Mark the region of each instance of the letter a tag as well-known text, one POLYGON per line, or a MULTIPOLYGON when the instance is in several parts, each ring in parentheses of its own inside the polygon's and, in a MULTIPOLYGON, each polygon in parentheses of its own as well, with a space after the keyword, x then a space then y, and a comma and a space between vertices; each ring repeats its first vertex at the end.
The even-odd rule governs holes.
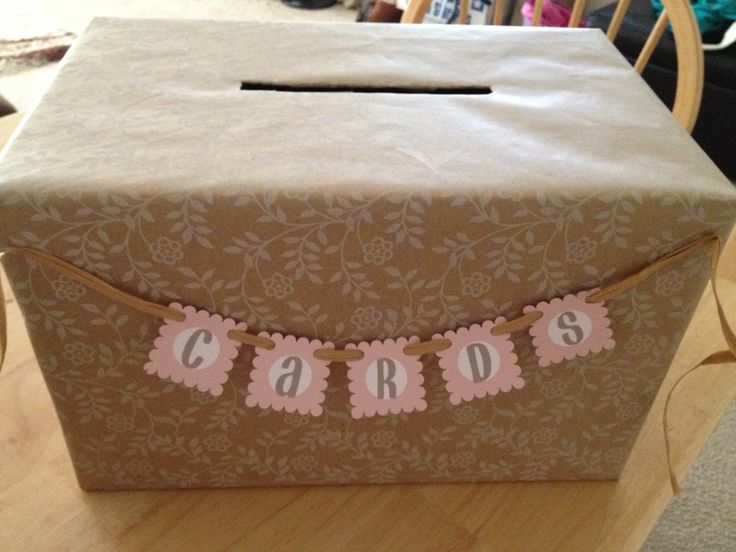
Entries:
POLYGON ((328 361, 317 359, 314 355, 315 351, 323 347, 332 348, 332 344, 291 335, 271 334, 263 332, 259 336, 270 338, 275 343, 275 347, 269 350, 261 347, 256 347, 256 356, 253 361, 254 368, 251 372, 251 382, 248 386, 249 395, 245 398, 246 405, 253 407, 272 408, 278 411, 283 410, 318 416, 322 414, 322 404, 325 398, 324 391, 327 386, 327 378, 329 374, 328 361))
POLYGON ((364 354, 363 359, 347 362, 349 368, 347 373, 351 395, 350 401, 353 406, 351 413, 354 418, 371 417, 377 414, 382 415, 425 410, 427 405, 424 399, 423 377, 421 373, 422 365, 418 357, 406 355, 403 350, 407 344, 419 341, 416 337, 409 338, 387 339, 383 341, 362 342, 357 345, 347 344, 346 350, 361 350, 364 354))
POLYGON ((500 391, 508 392, 513 388, 519 389, 524 386, 524 380, 520 377, 521 370, 517 363, 517 357, 513 350, 514 346, 509 334, 499 335, 492 335, 491 330, 495 325, 505 322, 504 318, 500 317, 494 321, 489 321, 436 335, 433 337, 449 339, 451 343, 449 348, 437 353, 451 403, 457 405, 464 401, 496 394, 500 391))
POLYGON ((183 383, 188 387, 193 387, 216 396, 223 392, 222 384, 226 382, 234 360, 238 353, 240 343, 227 336, 230 330, 247 330, 246 325, 203 310, 198 310, 191 306, 183 306, 178 303, 171 303, 169 307, 182 311, 186 318, 182 321, 167 320, 159 329, 159 335, 154 342, 154 348, 149 354, 149 360, 143 367, 148 374, 155 374, 164 379, 168 378, 177 383, 183 383))
POLYGON ((535 306, 526 306, 523 312, 542 311, 542 316, 530 326, 530 332, 540 366, 545 367, 551 364, 599 352, 604 349, 613 349, 615 345, 608 315, 608 311, 603 302, 587 303, 585 297, 598 290, 594 289, 568 295, 563 298, 552 299, 549 303, 543 301, 535 306))

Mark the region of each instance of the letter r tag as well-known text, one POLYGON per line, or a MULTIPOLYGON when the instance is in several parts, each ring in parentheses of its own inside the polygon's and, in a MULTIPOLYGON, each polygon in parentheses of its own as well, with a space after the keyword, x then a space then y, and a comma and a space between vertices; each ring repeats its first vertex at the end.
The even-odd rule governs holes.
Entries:
POLYGON ((408 344, 419 340, 415 337, 361 343, 357 345, 346 345, 346 350, 359 349, 364 355, 362 359, 348 362, 349 389, 351 393, 352 414, 353 418, 370 417, 378 414, 382 415, 425 410, 427 405, 424 399, 423 377, 421 373, 422 365, 417 357, 406 355, 402 349, 408 344))
POLYGON ((542 316, 529 327, 533 343, 542 368, 553 363, 558 363, 565 359, 569 360, 605 349, 611 349, 615 346, 608 316, 608 311, 603 302, 589 303, 585 301, 586 297, 597 290, 589 290, 553 299, 548 303, 543 301, 535 306, 526 306, 523 312, 542 311, 542 316))
POLYGON ((243 323, 239 323, 191 306, 183 306, 178 303, 171 303, 169 307, 182 311, 186 318, 180 322, 168 320, 159 328, 159 335, 154 342, 154 348, 149 354, 149 360, 143 367, 148 374, 155 374, 164 379, 168 378, 177 383, 183 383, 188 387, 196 387, 201 391, 217 396, 223 392, 222 384, 226 382, 241 343, 228 337, 228 332, 233 329, 246 330, 247 326, 243 323))

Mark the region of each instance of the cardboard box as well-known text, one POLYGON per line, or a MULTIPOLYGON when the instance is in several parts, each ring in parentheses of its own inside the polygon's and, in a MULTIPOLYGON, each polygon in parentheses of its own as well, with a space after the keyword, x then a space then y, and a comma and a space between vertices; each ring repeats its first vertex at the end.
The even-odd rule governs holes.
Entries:
MULTIPOLYGON (((72 264, 132 296, 166 305, 176 301, 247 324, 247 331, 318 339, 341 347, 362 341, 415 337, 423 341, 449 330, 522 314, 524 307, 619 280, 681 245, 710 232, 725 238, 735 218, 735 191, 599 30, 307 24, 96 19, 65 58, 55 82, 6 149, 0 164, 0 248, 33 248, 72 264)), ((697 251, 605 303, 616 347, 542 367, 527 331, 510 336, 523 383, 480 398, 450 402, 436 354, 420 357, 424 408, 355 418, 345 363, 332 362, 319 415, 247 405, 255 350, 243 344, 217 395, 146 372, 163 321, 116 301, 45 263, 18 254, 2 257, 60 419, 80 483, 87 490, 305 484, 578 479, 617 478, 707 280, 707 256, 697 251)))

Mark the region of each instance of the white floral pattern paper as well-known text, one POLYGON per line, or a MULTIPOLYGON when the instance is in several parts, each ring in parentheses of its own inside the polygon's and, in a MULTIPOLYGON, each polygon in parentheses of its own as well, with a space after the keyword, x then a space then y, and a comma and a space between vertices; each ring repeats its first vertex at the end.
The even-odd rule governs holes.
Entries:
MULTIPOLYGON (((613 282, 707 231, 726 236, 736 215, 734 192, 602 36, 592 31, 573 31, 575 41, 556 31, 399 29, 304 25, 97 20, 69 56, 57 80, 0 161, 0 248, 31 247, 56 255, 128 292, 165 304, 176 301, 244 322, 252 332, 281 332, 337 344, 434 334, 488 320, 519 315, 524 306, 613 282), (454 97, 375 98, 359 106, 343 97, 296 97, 288 111, 283 97, 252 96, 247 103, 236 85, 249 77, 304 79, 317 73, 347 81, 364 75, 403 83, 422 78, 420 52, 400 47, 404 40, 424 41, 438 70, 427 77, 436 85, 477 79, 493 83, 493 101, 454 97), (189 63, 172 65, 161 48, 179 51, 189 63), (273 50, 283 47, 296 54, 287 68, 273 50), (357 34, 377 47, 351 50, 357 34), (223 53, 223 42, 239 46, 223 53), (581 90, 567 90, 571 78, 581 90), (309 55, 319 42, 321 56, 309 55), (620 124, 603 126, 613 116, 620 124)), ((707 280, 706 253, 698 252, 607 302, 617 348, 541 369, 527 333, 512 336, 525 384, 521 389, 451 405, 435 356, 423 357, 426 410, 356 420, 351 417, 345 364, 332 364, 321 416, 245 407, 253 349, 243 346, 219 398, 163 380, 142 371, 161 321, 111 302, 47 267, 14 255, 3 258, 63 427, 82 487, 103 489, 421 481, 604 479, 617 477, 707 280)))

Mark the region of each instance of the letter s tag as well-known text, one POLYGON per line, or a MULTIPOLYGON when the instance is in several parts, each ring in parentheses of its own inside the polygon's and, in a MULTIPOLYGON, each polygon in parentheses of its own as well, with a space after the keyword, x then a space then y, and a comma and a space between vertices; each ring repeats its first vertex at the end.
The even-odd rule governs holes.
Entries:
POLYGON ((464 401, 496 394, 500 391, 507 392, 514 388, 519 389, 525 385, 521 375, 521 370, 517 362, 517 356, 513 351, 514 346, 509 334, 496 336, 491 334, 491 330, 494 326, 506 322, 504 318, 500 317, 493 321, 489 321, 436 335, 433 337, 449 339, 451 344, 448 349, 437 352, 451 403, 457 405, 464 401))
POLYGON ((271 350, 256 346, 256 355, 253 361, 254 368, 251 372, 251 382, 248 386, 248 395, 245 400, 246 405, 252 407, 271 408, 277 411, 297 412, 303 415, 310 414, 318 417, 323 411, 322 404, 325 398, 324 392, 327 386, 327 378, 329 374, 328 361, 317 359, 314 355, 316 350, 323 347, 332 348, 332 343, 324 343, 318 340, 310 340, 304 337, 298 338, 292 335, 270 334, 263 332, 259 336, 270 338, 276 345, 271 350))
POLYGON ((360 349, 364 354, 363 359, 347 362, 348 368, 349 389, 351 393, 350 401, 353 406, 351 413, 354 418, 369 417, 377 414, 382 415, 425 410, 427 406, 424 396, 422 365, 418 357, 406 355, 403 350, 407 344, 419 341, 417 337, 358 343, 358 345, 348 344, 347 350, 360 349))
POLYGON ((540 365, 544 367, 554 363, 558 363, 565 359, 569 360, 605 349, 613 349, 615 345, 610 327, 607 308, 603 302, 591 303, 586 302, 586 296, 598 290, 589 290, 566 296, 524 308, 525 313, 537 310, 542 312, 542 316, 531 325, 530 332, 540 365))
POLYGON ((193 387, 216 396, 221 394, 234 360, 241 344, 227 336, 230 330, 236 329, 245 331, 248 327, 243 323, 239 323, 191 306, 183 306, 178 303, 171 303, 169 307, 182 311, 186 318, 180 322, 168 320, 159 328, 159 335, 154 342, 154 348, 149 354, 149 360, 144 366, 144 370, 148 373, 183 384, 188 387, 193 387))

